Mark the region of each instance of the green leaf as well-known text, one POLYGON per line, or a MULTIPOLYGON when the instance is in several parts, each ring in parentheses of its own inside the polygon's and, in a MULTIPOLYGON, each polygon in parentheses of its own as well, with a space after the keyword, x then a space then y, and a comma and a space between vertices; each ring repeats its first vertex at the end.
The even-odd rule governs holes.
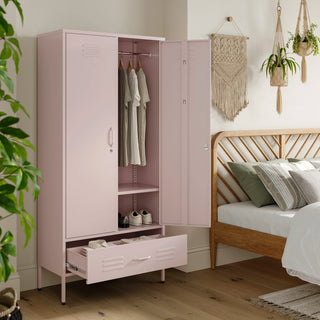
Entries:
POLYGON ((8 24, 8 30, 6 34, 8 37, 12 37, 14 34, 14 30, 12 25, 10 24, 8 24))
MULTIPOLYGON (((23 228, 24 228, 24 232, 26 236, 25 244, 24 245, 24 249, 27 246, 29 241, 31 237, 31 228, 29 224, 30 219, 32 218, 33 221, 33 217, 28 214, 28 213, 25 212, 21 214, 20 219, 20 223, 23 228)), ((34 223, 33 224, 34 226, 34 223)))
POLYGON ((8 244, 3 245, 1 249, 0 250, 2 250, 6 255, 10 255, 11 256, 16 257, 16 247, 15 245, 11 243, 6 243, 8 244))
POLYGON ((9 101, 9 102, 14 113, 15 113, 20 109, 24 112, 27 117, 30 118, 30 117, 26 110, 20 103, 21 102, 15 101, 9 101))
POLYGON ((9 259, 5 253, 1 251, 0 252, 0 264, 2 267, 2 275, 5 282, 7 281, 10 276, 11 272, 15 271, 14 270, 12 265, 10 264, 9 259))
MULTIPOLYGON (((22 175, 21 180, 19 184, 17 182, 17 190, 22 190, 26 188, 28 184, 28 177, 27 173, 21 170, 22 171, 22 175)), ((19 178, 19 175, 18 176, 19 178)))
POLYGON ((13 240, 13 236, 11 232, 9 231, 7 231, 4 235, 0 242, 2 245, 7 243, 11 243, 13 240))
POLYGON ((27 135, 23 130, 17 128, 7 127, 5 128, 0 128, 0 132, 1 132, 8 135, 22 139, 29 137, 28 133, 27 135))
POLYGON ((9 158, 9 159, 13 159, 13 148, 12 144, 4 135, 0 134, 0 141, 4 147, 7 154, 9 158))
POLYGON ((20 59, 18 54, 17 51, 14 50, 12 54, 13 60, 15 64, 15 68, 17 75, 19 71, 19 65, 20 59))
POLYGON ((3 194, 10 194, 14 192, 15 190, 15 186, 10 184, 3 184, 5 185, 1 185, 0 188, 0 193, 3 194))
POLYGON ((6 117, 1 120, 0 121, 0 127, 7 127, 19 122, 19 118, 10 116, 9 116, 7 117, 6 117))
POLYGON ((27 174, 32 182, 33 184, 33 196, 34 200, 36 200, 40 192, 40 187, 37 181, 36 177, 29 172, 27 172, 27 174))
POLYGON ((6 60, 10 58, 12 54, 12 51, 8 43, 6 42, 8 41, 4 41, 4 45, 0 55, 0 59, 2 59, 6 60))
POLYGON ((7 40, 10 41, 18 50, 21 56, 22 54, 22 53, 18 39, 14 37, 10 38, 7 40))
POLYGON ((13 93, 13 91, 14 87, 13 82, 11 79, 4 70, 0 69, 0 80, 2 80, 9 90, 9 91, 13 93))
POLYGON ((14 143, 14 144, 16 151, 19 155, 23 162, 23 164, 26 164, 27 157, 28 155, 26 149, 17 143, 14 143))
POLYGON ((36 168, 32 166, 25 166, 24 168, 29 171, 30 171, 36 175, 42 180, 43 180, 42 173, 36 168))
POLYGON ((20 4, 19 1, 15 0, 12 0, 12 1, 15 5, 19 13, 22 23, 24 22, 24 18, 22 9, 20 4))
POLYGON ((1 195, 0 200, 0 207, 1 207, 11 213, 19 213, 19 211, 14 201, 11 199, 6 195, 1 195))
POLYGON ((27 147, 31 148, 32 150, 36 151, 36 149, 33 145, 29 140, 25 139, 14 138, 13 140, 18 142, 22 144, 27 147))

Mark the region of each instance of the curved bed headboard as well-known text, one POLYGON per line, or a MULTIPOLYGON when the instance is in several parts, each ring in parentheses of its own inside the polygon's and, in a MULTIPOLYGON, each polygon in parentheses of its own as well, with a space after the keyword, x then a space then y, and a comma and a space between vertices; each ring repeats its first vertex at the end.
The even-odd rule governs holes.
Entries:
POLYGON ((223 131, 213 136, 211 146, 212 152, 212 226, 217 220, 217 207, 224 203, 241 202, 249 199, 233 175, 226 162, 254 162, 265 161, 280 158, 314 158, 320 155, 320 128, 314 129, 291 129, 269 130, 241 131, 223 131))

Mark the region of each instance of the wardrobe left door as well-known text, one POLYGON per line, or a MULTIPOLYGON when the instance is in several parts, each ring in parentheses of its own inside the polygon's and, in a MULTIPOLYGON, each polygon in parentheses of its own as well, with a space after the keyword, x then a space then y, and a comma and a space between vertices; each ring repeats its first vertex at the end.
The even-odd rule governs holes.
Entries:
POLYGON ((118 95, 117 69, 118 55, 118 39, 114 37, 66 33, 66 55, 65 72, 66 70, 65 97, 66 104, 65 117, 66 141, 65 148, 66 164, 65 168, 66 184, 66 237, 71 238, 97 235, 117 230, 118 195, 118 143, 117 139, 118 125, 118 109, 117 105, 118 95))

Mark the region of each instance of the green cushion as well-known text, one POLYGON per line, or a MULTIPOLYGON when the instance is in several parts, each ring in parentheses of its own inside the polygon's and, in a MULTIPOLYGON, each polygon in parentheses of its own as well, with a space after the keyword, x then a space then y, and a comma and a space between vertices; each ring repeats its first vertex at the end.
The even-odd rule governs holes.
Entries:
POLYGON ((288 158, 288 161, 292 163, 302 161, 315 161, 320 162, 320 158, 305 158, 307 159, 299 158, 288 158))
MULTIPOLYGON (((228 162, 228 164, 235 177, 238 181, 241 186, 247 194, 256 207, 260 207, 273 204, 276 203, 261 181, 253 167, 255 165, 257 165, 257 162, 250 163, 228 162)), ((263 163, 272 163, 287 162, 287 160, 283 159, 277 159, 269 161, 263 163)))

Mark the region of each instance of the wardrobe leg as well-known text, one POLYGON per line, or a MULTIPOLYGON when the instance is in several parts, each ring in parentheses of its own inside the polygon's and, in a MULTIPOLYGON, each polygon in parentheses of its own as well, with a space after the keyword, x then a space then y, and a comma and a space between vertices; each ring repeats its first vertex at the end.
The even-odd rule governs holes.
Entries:
POLYGON ((161 272, 161 283, 165 283, 165 269, 162 269, 161 272))
POLYGON ((215 269, 216 265, 217 255, 217 241, 216 243, 213 239, 213 241, 211 241, 211 247, 210 245, 211 255, 211 268, 214 269, 215 269))
POLYGON ((66 301, 66 278, 67 277, 63 276, 61 278, 61 304, 64 305, 65 305, 66 301))
POLYGON ((37 270, 38 271, 37 276, 37 287, 39 291, 42 289, 42 268, 39 264, 37 270))

